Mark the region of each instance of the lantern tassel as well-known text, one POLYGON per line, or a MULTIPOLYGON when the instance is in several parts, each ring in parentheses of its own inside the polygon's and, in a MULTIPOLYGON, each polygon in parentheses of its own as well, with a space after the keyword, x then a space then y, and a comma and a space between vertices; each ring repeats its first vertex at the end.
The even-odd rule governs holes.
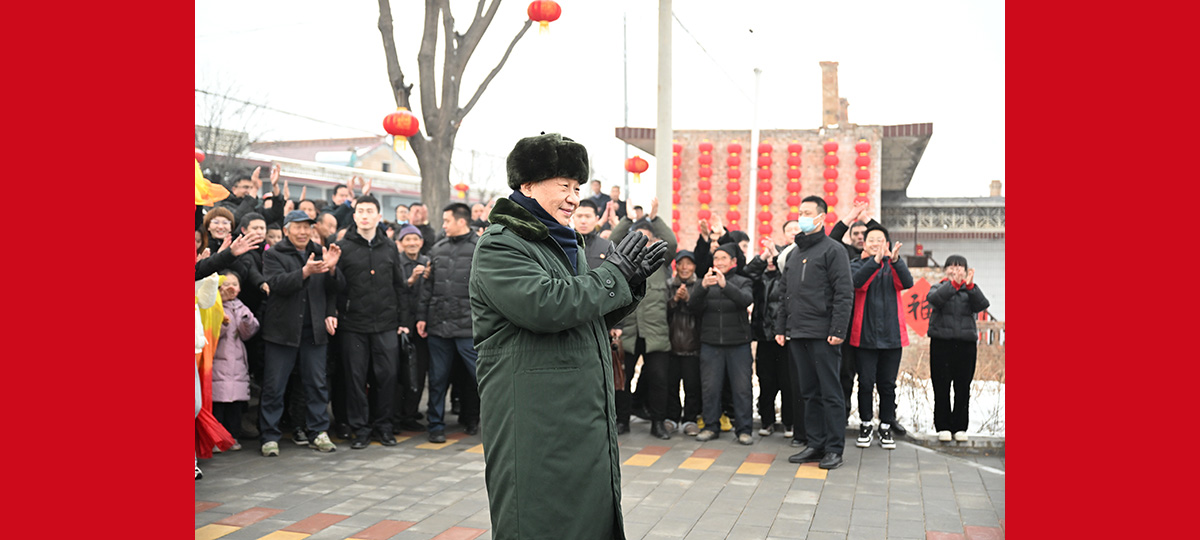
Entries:
POLYGON ((399 153, 406 148, 406 137, 401 136, 393 136, 393 150, 399 153))
POLYGON ((549 21, 540 21, 539 35, 540 34, 547 34, 549 31, 549 21))

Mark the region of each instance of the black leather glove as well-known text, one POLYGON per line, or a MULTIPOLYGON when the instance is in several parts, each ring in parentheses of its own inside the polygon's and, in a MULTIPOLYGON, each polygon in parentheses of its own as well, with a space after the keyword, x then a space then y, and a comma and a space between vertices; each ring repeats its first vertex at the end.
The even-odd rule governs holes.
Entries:
POLYGON ((640 266, 642 261, 643 249, 648 239, 644 234, 631 231, 615 248, 614 252, 606 260, 615 264, 625 279, 632 286, 644 281, 645 277, 640 275, 640 266))
POLYGON ((665 253, 667 249, 667 242, 660 240, 654 244, 644 248, 641 253, 641 260, 638 267, 638 274, 643 282, 645 280, 665 263, 665 253))

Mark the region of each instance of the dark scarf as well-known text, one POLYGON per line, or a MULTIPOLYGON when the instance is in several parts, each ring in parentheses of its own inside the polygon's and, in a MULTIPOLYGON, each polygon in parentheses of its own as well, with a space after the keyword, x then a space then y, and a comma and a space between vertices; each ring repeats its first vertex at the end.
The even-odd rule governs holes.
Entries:
POLYGON ((794 236, 794 240, 798 249, 806 249, 813 246, 822 241, 826 235, 825 232, 824 227, 818 227, 816 232, 808 234, 802 232, 794 236))
POLYGON ((509 198, 535 216, 541 223, 547 227, 550 237, 556 241, 562 248, 571 264, 573 272, 577 273, 577 258, 578 246, 575 231, 561 224, 547 213, 536 200, 526 196, 518 191, 514 191, 509 198))

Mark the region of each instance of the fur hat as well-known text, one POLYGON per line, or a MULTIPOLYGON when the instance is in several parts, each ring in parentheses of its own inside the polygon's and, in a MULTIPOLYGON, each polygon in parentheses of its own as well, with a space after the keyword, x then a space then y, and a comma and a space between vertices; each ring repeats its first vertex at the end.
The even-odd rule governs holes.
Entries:
POLYGON ((518 190, 522 184, 539 182, 547 179, 559 177, 571 178, 585 184, 588 180, 590 170, 587 152, 584 146, 558 133, 544 134, 519 140, 507 158, 507 166, 508 186, 514 190, 518 190))

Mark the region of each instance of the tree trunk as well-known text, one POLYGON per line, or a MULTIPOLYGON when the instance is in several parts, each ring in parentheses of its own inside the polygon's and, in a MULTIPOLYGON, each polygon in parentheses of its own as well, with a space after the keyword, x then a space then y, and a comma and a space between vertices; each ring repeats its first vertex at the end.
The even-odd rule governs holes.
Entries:
POLYGON ((453 138, 452 136, 446 149, 441 148, 443 141, 427 140, 425 146, 425 151, 417 156, 421 172, 422 202, 428 210, 429 225, 436 231, 441 230, 443 208, 450 203, 451 185, 449 175, 451 158, 453 150, 453 138))

